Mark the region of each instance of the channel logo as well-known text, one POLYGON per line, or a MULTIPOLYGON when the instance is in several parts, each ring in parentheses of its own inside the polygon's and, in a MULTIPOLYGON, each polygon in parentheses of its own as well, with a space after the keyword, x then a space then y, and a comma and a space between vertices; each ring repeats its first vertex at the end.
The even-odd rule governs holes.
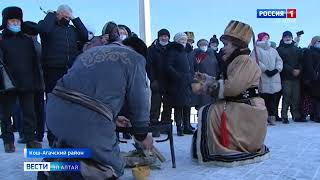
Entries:
POLYGON ((80 171, 80 162, 24 162, 24 171, 80 171))
POLYGON ((293 19, 297 17, 297 13, 296 9, 257 9, 257 18, 288 18, 293 19))

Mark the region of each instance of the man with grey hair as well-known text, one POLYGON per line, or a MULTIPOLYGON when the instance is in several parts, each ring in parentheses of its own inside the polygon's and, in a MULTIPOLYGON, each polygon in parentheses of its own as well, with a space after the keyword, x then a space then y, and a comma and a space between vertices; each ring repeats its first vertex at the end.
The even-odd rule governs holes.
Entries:
MULTIPOLYGON (((42 50, 42 56, 41 58, 43 67, 44 77, 46 88, 46 93, 50 93, 55 86, 57 81, 63 76, 72 65, 76 57, 81 53, 82 47, 87 40, 88 42, 88 32, 86 28, 79 18, 75 18, 73 15, 72 10, 68 5, 60 5, 56 12, 49 12, 44 19, 38 23, 38 30, 40 34, 41 40, 42 50), (73 25, 69 25, 71 20, 73 25)), ((49 146, 53 142, 54 138, 49 132, 48 134, 49 146)))

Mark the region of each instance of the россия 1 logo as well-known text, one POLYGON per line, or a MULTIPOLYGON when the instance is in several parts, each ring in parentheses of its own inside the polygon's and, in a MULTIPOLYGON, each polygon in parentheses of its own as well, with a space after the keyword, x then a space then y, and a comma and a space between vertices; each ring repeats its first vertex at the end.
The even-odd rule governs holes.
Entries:
POLYGON ((296 9, 257 9, 257 18, 296 18, 296 9))

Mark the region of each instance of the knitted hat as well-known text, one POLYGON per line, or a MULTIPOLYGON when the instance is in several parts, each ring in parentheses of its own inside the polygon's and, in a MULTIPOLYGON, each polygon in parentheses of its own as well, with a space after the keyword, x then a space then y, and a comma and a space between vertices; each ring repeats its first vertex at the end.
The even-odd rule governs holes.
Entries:
POLYGON ((288 36, 293 37, 292 33, 290 31, 286 31, 284 32, 283 33, 282 38, 285 38, 283 37, 288 36))
POLYGON ((132 34, 131 29, 125 25, 118 25, 119 30, 120 29, 123 29, 127 31, 129 38, 132 34))
POLYGON ((194 43, 195 36, 194 33, 190 31, 185 31, 187 32, 183 32, 187 35, 188 40, 192 40, 192 43, 194 43))
POLYGON ((34 36, 36 36, 38 33, 37 27, 37 23, 30 21, 25 21, 22 25, 22 32, 29 35, 34 36))
POLYGON ((264 32, 258 34, 258 38, 257 41, 262 41, 262 39, 266 36, 270 37, 268 33, 264 32))
POLYGON ((158 31, 158 39, 160 36, 167 35, 169 38, 170 40, 170 34, 168 30, 166 29, 162 29, 158 31))
POLYGON ((247 47, 250 42, 253 35, 253 31, 251 27, 249 25, 239 21, 231 20, 225 30, 223 35, 220 38, 221 41, 227 40, 231 41, 239 46, 243 47, 247 47))
POLYGON ((21 22, 22 24, 23 20, 23 13, 21 8, 17 7, 8 7, 4 9, 3 8, 2 15, 2 25, 0 26, 0 30, 5 28, 7 25, 7 21, 10 19, 19 19, 21 22))
POLYGON ((187 38, 188 38, 186 34, 182 32, 177 33, 174 37, 174 41, 176 42, 180 41, 178 40, 184 37, 187 38))
POLYGON ((320 36, 314 36, 311 41, 310 46, 314 46, 317 42, 320 42, 320 36))
POLYGON ((276 48, 277 46, 277 45, 274 41, 270 41, 271 45, 272 48, 276 48))
POLYGON ((207 45, 210 43, 205 39, 201 39, 197 42, 197 46, 200 47, 200 43, 205 43, 207 45))
POLYGON ((219 44, 219 40, 217 39, 216 35, 213 35, 211 39, 210 37, 210 43, 215 43, 219 44))

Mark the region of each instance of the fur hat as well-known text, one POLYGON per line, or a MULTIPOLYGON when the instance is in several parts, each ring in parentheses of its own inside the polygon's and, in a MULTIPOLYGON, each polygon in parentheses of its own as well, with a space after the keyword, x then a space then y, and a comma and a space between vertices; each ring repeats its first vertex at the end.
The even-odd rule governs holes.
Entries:
POLYGON ((34 36, 36 36, 38 33, 37 26, 38 24, 34 22, 30 21, 25 21, 22 25, 22 32, 29 35, 34 36))
POLYGON ((262 41, 262 39, 266 36, 270 37, 268 33, 264 32, 258 34, 258 38, 257 41, 262 41))
POLYGON ((3 8, 2 15, 2 26, 1 24, 0 29, 5 29, 7 25, 7 21, 10 19, 19 19, 21 22, 22 24, 23 20, 23 13, 21 8, 17 7, 8 7, 4 9, 3 8))
POLYGON ((219 44, 219 40, 217 39, 216 35, 213 35, 211 39, 210 37, 210 43, 215 43, 219 44))
POLYGON ((311 41, 310 46, 314 46, 316 43, 320 41, 320 36, 314 36, 311 41))
POLYGON ((197 46, 200 47, 200 43, 206 43, 208 46, 209 42, 205 39, 201 39, 197 42, 197 46))
POLYGON ((146 58, 147 56, 147 47, 145 43, 140 38, 136 37, 129 37, 123 41, 121 42, 125 45, 130 47, 136 51, 136 52, 140 54, 146 58))
POLYGON ((170 34, 168 30, 166 29, 162 29, 158 31, 158 39, 160 36, 167 35, 169 38, 170 40, 170 34))
POLYGON ((184 37, 187 38, 188 38, 186 34, 182 32, 177 33, 174 37, 174 41, 176 42, 180 41, 178 40, 184 37))
POLYGON ((131 29, 125 25, 118 25, 119 30, 120 29, 123 29, 127 31, 129 38, 132 34, 131 29))
POLYGON ((285 38, 283 37, 288 36, 293 37, 292 33, 290 31, 286 31, 284 32, 283 33, 282 38, 285 38))
POLYGON ((241 47, 247 47, 250 42, 253 35, 253 31, 250 25, 244 23, 239 21, 231 20, 225 30, 223 35, 220 38, 221 41, 228 40, 229 40, 241 47))
POLYGON ((187 35, 188 40, 190 40, 191 38, 192 42, 193 43, 194 43, 194 39, 195 39, 194 33, 190 31, 185 31, 187 32, 183 32, 187 35))

